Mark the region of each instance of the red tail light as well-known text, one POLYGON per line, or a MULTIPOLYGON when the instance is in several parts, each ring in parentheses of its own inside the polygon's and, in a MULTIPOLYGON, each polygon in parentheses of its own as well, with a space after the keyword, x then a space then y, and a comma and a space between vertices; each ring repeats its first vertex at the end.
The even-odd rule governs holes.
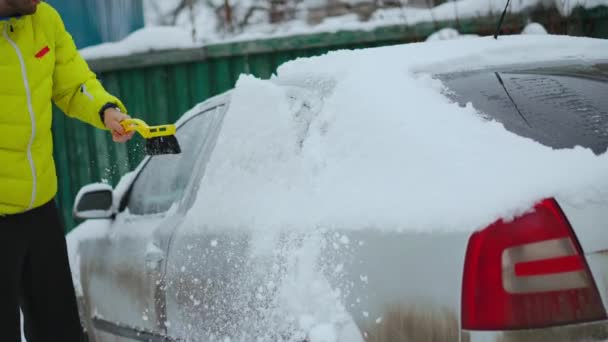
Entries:
POLYGON ((534 211, 509 222, 499 221, 472 235, 469 241, 464 270, 462 302, 462 325, 465 330, 499 330, 535 328, 605 319, 606 315, 601 299, 578 242, 567 220, 555 200, 546 200, 535 206, 534 211))

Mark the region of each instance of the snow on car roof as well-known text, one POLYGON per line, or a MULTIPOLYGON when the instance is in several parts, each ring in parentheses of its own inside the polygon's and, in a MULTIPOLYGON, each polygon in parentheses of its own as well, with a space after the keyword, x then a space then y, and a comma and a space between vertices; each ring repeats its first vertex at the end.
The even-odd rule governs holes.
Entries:
POLYGON ((608 59, 608 42, 594 39, 548 36, 519 36, 512 37, 468 39, 329 53, 320 57, 300 59, 284 64, 272 80, 262 80, 242 75, 235 88, 214 153, 209 162, 195 203, 187 218, 196 227, 203 225, 220 229, 245 227, 253 230, 331 228, 360 229, 371 228, 393 230, 472 230, 481 228, 501 217, 509 218, 527 211, 535 202, 548 197, 560 196, 560 200, 580 205, 588 201, 608 201, 608 158, 581 147, 565 150, 555 150, 506 131, 501 124, 482 120, 472 105, 462 108, 442 95, 443 85, 430 75, 440 72, 486 68, 490 66, 523 63, 608 59), (284 84, 303 86, 316 92, 324 101, 320 111, 308 112, 285 96, 284 84))

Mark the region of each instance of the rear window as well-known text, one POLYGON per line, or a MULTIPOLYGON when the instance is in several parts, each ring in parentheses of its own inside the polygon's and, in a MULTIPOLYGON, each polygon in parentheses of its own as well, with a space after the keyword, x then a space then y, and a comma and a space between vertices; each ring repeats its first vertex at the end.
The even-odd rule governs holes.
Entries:
POLYGON ((594 153, 600 154, 608 150, 608 61, 583 64, 552 66, 553 67, 531 66, 508 70, 486 70, 445 74, 436 76, 447 86, 446 95, 463 106, 470 102, 486 118, 500 122, 510 131, 516 134, 531 138, 545 145, 555 148, 570 148, 578 145, 592 149, 594 153))

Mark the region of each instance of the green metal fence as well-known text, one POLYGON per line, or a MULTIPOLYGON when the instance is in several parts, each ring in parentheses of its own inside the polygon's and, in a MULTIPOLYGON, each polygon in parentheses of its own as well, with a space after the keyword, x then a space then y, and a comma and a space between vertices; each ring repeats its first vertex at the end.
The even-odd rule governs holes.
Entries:
MULTIPOLYGON (((492 34, 496 28, 497 16, 471 19, 418 24, 414 26, 389 26, 370 31, 347 31, 217 45, 188 50, 168 51, 91 61, 90 64, 108 90, 122 99, 132 115, 139 117, 151 124, 173 122, 193 105, 232 88, 240 74, 247 73, 263 78, 269 78, 279 65, 294 58, 318 55, 337 49, 354 49, 421 41, 440 28, 451 27, 458 29, 461 33, 492 34)), ((57 166, 60 189, 57 199, 62 210, 68 230, 73 228, 77 222, 72 217, 71 211, 75 195, 81 186, 93 182, 106 181, 114 186, 122 175, 135 167, 142 158, 143 142, 138 136, 126 145, 114 144, 108 134, 66 117, 57 112, 54 116, 55 161, 57 166)), ((590 10, 577 9, 569 18, 560 17, 556 10, 539 9, 525 15, 508 15, 502 30, 504 34, 519 33, 530 20, 539 22, 552 33, 608 38, 608 7, 600 7, 590 10)))

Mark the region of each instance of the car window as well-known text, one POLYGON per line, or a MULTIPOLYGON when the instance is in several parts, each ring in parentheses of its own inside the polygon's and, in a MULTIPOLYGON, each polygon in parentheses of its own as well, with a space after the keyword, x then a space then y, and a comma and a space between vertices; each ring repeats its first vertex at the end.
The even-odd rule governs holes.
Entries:
POLYGON ((176 135, 183 153, 175 155, 163 155, 151 157, 134 182, 131 189, 127 204, 129 212, 136 215, 142 215, 162 213, 167 211, 183 197, 187 186, 194 172, 194 167, 201 149, 211 141, 205 137, 213 136, 214 131, 217 127, 217 118, 223 113, 222 108, 225 106, 219 106, 208 110, 192 118, 178 128, 176 135))
POLYGON ((598 155, 608 150, 608 95, 608 63, 594 63, 589 65, 567 65, 551 67, 532 67, 508 71, 485 70, 442 75, 438 76, 448 88, 448 95, 462 105, 470 103, 487 118, 500 122, 510 131, 554 148, 570 148, 576 146, 581 146, 591 149, 598 155))

